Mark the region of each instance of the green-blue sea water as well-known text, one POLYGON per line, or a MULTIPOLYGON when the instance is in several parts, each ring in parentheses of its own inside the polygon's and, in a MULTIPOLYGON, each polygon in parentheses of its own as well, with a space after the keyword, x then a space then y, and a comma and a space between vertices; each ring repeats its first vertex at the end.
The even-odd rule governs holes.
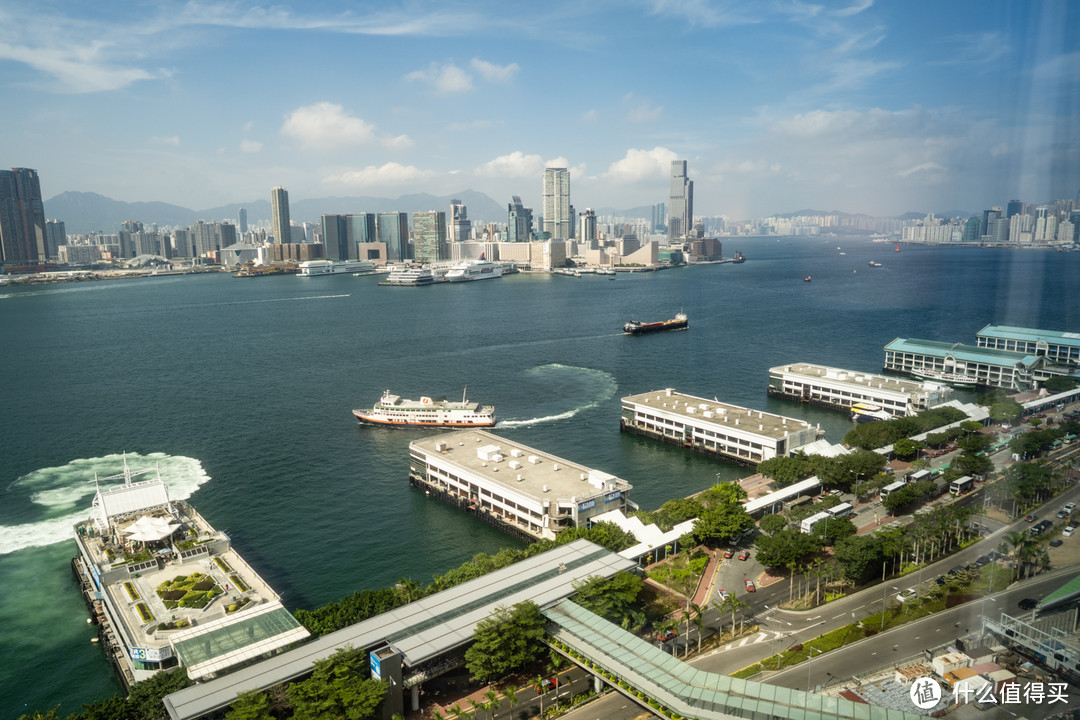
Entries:
POLYGON ((573 277, 519 274, 492 281, 416 288, 380 288, 377 276, 235 278, 220 274, 0 288, 0 365, 2 376, 0 487, 0 720, 59 705, 62 716, 120 689, 98 644, 69 569, 72 523, 89 513, 95 471, 102 477, 120 472, 124 450, 135 468, 158 467, 175 497, 187 497, 281 595, 288 608, 315 607, 360 589, 388 585, 405 576, 424 583, 481 551, 493 552, 516 541, 408 487, 408 444, 421 432, 359 427, 350 410, 372 405, 386 388, 405 397, 459 395, 496 407, 500 433, 527 445, 618 475, 634 484, 631 498, 647 509, 749 471, 644 439, 619 434, 619 398, 662 387, 818 422, 835 442, 851 427, 845 415, 767 398, 768 367, 803 360, 870 372, 882 369, 884 345, 897 336, 971 343, 987 323, 1080 331, 1080 253, 904 246, 831 238, 724 238, 724 255, 742 250, 747 263, 688 267, 661 272, 573 277), (688 331, 634 337, 621 334, 624 321, 668 319, 681 310, 691 318, 688 331))

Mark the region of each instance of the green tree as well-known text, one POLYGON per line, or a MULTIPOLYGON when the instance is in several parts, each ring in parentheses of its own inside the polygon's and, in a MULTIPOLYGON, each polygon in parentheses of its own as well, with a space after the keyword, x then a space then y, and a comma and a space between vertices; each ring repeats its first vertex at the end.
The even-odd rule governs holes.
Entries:
POLYGON ((957 444, 960 449, 967 453, 975 454, 989 448, 993 441, 988 435, 977 433, 970 433, 958 439, 957 444))
POLYGON ((293 720, 364 720, 372 718, 386 694, 388 687, 386 682, 371 679, 367 653, 353 648, 341 648, 329 657, 315 663, 313 673, 308 679, 290 684, 286 691, 293 708, 293 720))
POLYGON ((172 670, 160 672, 145 680, 138 682, 131 688, 127 701, 129 716, 132 720, 158 720, 165 717, 165 709, 162 701, 165 696, 191 685, 185 668, 179 667, 172 670))
POLYGON ((836 542, 843 538, 857 534, 857 529, 852 521, 848 518, 828 518, 817 522, 812 528, 812 533, 823 546, 834 546, 836 542))
POLYGON ((544 629, 544 619, 536 603, 528 600, 515 605, 511 608, 499 607, 490 616, 478 622, 474 632, 474 641, 465 654, 466 665, 470 673, 483 683, 520 669, 540 656, 543 647, 544 629))
POLYGON ((856 585, 867 581, 876 575, 880 575, 883 559, 883 549, 881 540, 873 535, 860 536, 856 535, 840 540, 834 547, 834 552, 841 574, 856 585))
POLYGON ((792 563, 799 562, 821 549, 821 544, 817 539, 810 535, 789 528, 780 531, 770 536, 759 536, 755 542, 757 560, 762 564, 769 567, 785 567, 792 563))
POLYGON ((992 421, 999 423, 1012 423, 1020 417, 1023 411, 1022 406, 1015 400, 1006 396, 993 401, 989 406, 989 416, 992 421))
POLYGON ((573 586, 576 593, 573 599, 576 603, 632 632, 639 630, 645 624, 645 616, 639 605, 639 597, 644 585, 643 580, 635 574, 621 570, 610 579, 594 576, 575 582, 573 586))
POLYGON ((984 455, 965 454, 956 459, 954 465, 959 472, 963 475, 985 475, 993 471, 994 467, 993 463, 989 458, 984 455))
POLYGON ((729 541, 754 525, 754 521, 746 512, 743 506, 737 503, 727 506, 716 504, 705 508, 694 527, 693 534, 696 541, 707 546, 714 547, 729 541))
POLYGON ((1042 382, 1042 387, 1052 394, 1063 392, 1075 388, 1080 382, 1073 378, 1061 376, 1054 376, 1042 382))
POLYGON ((779 456, 760 462, 756 468, 757 472, 776 481, 778 486, 785 487, 813 474, 813 466, 808 457, 800 451, 791 456, 779 456))
POLYGON ((238 694, 237 699, 233 702, 223 720, 273 720, 273 716, 270 711, 270 704, 268 696, 262 691, 249 691, 238 694))
POLYGON ((761 530, 770 534, 773 534, 787 527, 788 525, 788 519, 782 514, 768 514, 761 519, 758 524, 761 530))
POLYGON ((926 444, 906 438, 901 438, 894 443, 893 448, 895 454, 901 458, 909 458, 915 456, 926 444))

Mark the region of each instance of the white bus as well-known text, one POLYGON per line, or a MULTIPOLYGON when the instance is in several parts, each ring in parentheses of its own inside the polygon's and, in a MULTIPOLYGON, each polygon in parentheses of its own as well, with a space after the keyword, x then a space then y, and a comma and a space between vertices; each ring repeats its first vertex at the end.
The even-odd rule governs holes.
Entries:
POLYGON ((851 516, 853 514, 854 508, 851 503, 842 503, 831 508, 826 511, 831 518, 843 518, 851 516))

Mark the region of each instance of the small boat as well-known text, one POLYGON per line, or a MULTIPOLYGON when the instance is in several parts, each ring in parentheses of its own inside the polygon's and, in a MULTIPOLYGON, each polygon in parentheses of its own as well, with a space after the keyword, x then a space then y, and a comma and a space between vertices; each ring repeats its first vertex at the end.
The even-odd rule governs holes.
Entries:
POLYGON ((871 267, 880 267, 883 265, 882 264, 872 260, 867 263, 871 267))
POLYGON ((897 243, 894 249, 894 252, 900 252, 900 245, 901 244, 897 243))
POLYGON ((680 312, 672 319, 658 322, 644 323, 633 320, 625 324, 623 329, 625 334, 643 334, 661 331, 674 330, 679 330, 688 328, 688 319, 686 314, 680 312))
POLYGON ((851 419, 856 422, 863 423, 868 422, 885 421, 893 419, 893 415, 881 407, 861 402, 851 405, 851 419))
POLYGON ((961 388, 973 388, 979 384, 979 378, 961 373, 953 373, 936 370, 937 369, 922 367, 924 368, 915 368, 910 371, 913 376, 917 378, 934 382, 944 383, 951 386, 961 388))
POLYGON ((740 264, 744 262, 746 258, 740 251, 736 251, 733 258, 732 258, 731 262, 735 264, 740 264))
POLYGON ((803 281, 806 282, 811 282, 812 279, 810 275, 807 275, 803 277, 803 281))

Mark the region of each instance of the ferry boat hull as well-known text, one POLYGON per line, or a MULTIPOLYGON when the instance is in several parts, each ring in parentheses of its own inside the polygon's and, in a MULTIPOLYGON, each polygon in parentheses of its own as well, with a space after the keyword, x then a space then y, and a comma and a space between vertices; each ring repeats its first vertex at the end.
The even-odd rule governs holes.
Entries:
POLYGON ((966 388, 974 388, 978 384, 976 379, 970 376, 931 370, 912 370, 910 374, 917 378, 933 382, 944 383, 953 387, 966 388))
POLYGON ((685 314, 679 313, 672 319, 659 322, 643 323, 636 321, 631 321, 625 324, 623 329, 625 334, 635 335, 674 330, 688 329, 688 319, 685 314))
POLYGON ((451 267, 446 274, 445 279, 449 282, 465 282, 500 278, 504 272, 501 265, 483 260, 469 261, 451 267))
POLYGON ((418 401, 405 399, 386 391, 378 403, 371 410, 353 409, 353 415, 361 424, 374 426, 407 428, 412 427, 426 428, 441 427, 457 428, 478 427, 493 427, 496 423, 494 408, 469 401, 463 395, 462 402, 453 402, 442 398, 434 399, 424 396, 418 401))
POLYGON ((314 260, 300 263, 297 275, 299 277, 313 277, 326 275, 343 274, 364 275, 376 273, 376 267, 373 261, 367 260, 344 260, 340 261, 328 260, 314 260))

